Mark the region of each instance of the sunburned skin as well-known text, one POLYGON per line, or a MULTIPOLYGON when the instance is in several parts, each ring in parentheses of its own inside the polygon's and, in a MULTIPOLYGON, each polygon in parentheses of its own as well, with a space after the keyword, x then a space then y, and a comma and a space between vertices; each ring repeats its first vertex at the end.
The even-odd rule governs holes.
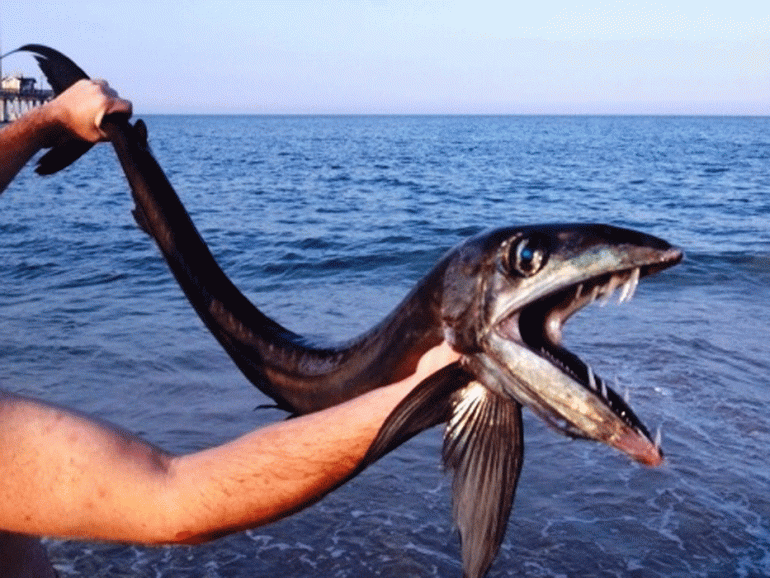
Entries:
POLYGON ((415 372, 400 382, 376 390, 347 403, 250 432, 226 444, 185 455, 173 455, 119 427, 75 411, 0 390, 0 515, 0 550, 4 576, 52 576, 45 553, 38 540, 21 534, 41 535, 92 540, 152 544, 199 543, 237 531, 269 523, 293 513, 317 501, 344 482, 355 471, 383 423, 397 404, 432 372, 457 360, 459 355, 444 342, 421 356, 415 372))
POLYGON ((386 417, 405 395, 433 371, 456 360, 459 356, 445 343, 423 354, 414 373, 401 381, 329 409, 276 423, 249 433, 226 444, 187 455, 175 456, 119 427, 69 409, 0 390, 0 491, 0 528, 12 532, 124 542, 151 543, 194 542, 273 521, 314 502, 343 481, 360 462, 386 417))

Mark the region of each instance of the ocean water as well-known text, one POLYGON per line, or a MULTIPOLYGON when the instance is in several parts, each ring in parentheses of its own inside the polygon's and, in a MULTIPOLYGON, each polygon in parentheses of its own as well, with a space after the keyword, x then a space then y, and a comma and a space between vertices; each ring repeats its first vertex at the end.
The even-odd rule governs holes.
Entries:
MULTIPOLYGON (((268 314, 296 332, 336 340, 354 336, 384 317, 447 249, 474 232, 501 225, 562 221, 604 222, 652 233, 686 249, 683 264, 643 281, 630 304, 583 309, 565 328, 565 344, 591 363, 597 373, 630 391, 632 407, 652 431, 661 425, 667 462, 656 469, 642 467, 601 444, 564 439, 525 410, 525 462, 507 535, 490 576, 566 577, 579 576, 685 577, 770 575, 770 118, 603 117, 150 117, 146 118, 153 150, 219 262, 242 291, 268 314)), ((0 198, 0 387, 73 407, 119 424, 174 453, 208 447, 285 416, 280 411, 255 408, 268 400, 240 374, 193 313, 153 244, 133 223, 129 191, 111 148, 102 145, 61 174, 41 179, 28 167, 0 198)), ((61 576, 202 577, 397 577, 460 576, 460 554, 451 520, 450 483, 440 468, 440 429, 424 432, 313 507, 285 520, 196 547, 151 547, 45 540, 61 576)))

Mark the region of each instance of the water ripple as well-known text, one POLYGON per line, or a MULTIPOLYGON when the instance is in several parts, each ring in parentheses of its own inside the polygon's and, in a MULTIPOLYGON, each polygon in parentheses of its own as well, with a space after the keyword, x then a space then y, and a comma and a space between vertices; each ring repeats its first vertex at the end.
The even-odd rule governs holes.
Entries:
MULTIPOLYGON (((527 457, 508 534, 490 576, 770 576, 770 508, 766 452, 770 437, 768 406, 770 267, 770 120, 762 118, 547 117, 149 117, 152 147, 217 258, 239 287, 270 315, 297 332, 329 339, 347 339, 382 319, 447 249, 468 236, 491 227, 521 223, 579 221, 607 222, 646 230, 684 247, 688 256, 683 265, 643 282, 630 305, 582 311, 566 328, 564 341, 605 375, 629 386, 636 411, 652 428, 662 423, 667 465, 657 471, 637 467, 604 446, 561 439, 526 412, 527 457)), ((4 387, 75 407, 115 422, 173 451, 190 451, 232 438, 258 425, 286 417, 279 411, 253 409, 268 400, 246 382, 192 312, 148 237, 135 226, 124 178, 109 147, 97 147, 67 171, 43 180, 26 169, 0 199, 0 348, 4 387)), ((434 429, 418 437, 309 510, 275 524, 196 547, 151 548, 49 540, 51 555, 62 576, 459 576, 459 548, 450 520, 449 482, 439 469, 440 433, 434 429)))

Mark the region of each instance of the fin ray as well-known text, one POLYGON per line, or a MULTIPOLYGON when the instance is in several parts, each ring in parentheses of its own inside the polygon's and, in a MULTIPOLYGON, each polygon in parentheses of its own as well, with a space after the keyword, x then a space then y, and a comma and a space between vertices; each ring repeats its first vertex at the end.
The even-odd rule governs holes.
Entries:
POLYGON ((445 467, 453 472, 453 515, 460 534, 464 574, 465 578, 479 578, 485 575, 494 560, 504 537, 523 460, 523 435, 521 405, 516 401, 501 397, 476 381, 472 381, 453 396, 454 408, 445 433, 443 455, 445 467))

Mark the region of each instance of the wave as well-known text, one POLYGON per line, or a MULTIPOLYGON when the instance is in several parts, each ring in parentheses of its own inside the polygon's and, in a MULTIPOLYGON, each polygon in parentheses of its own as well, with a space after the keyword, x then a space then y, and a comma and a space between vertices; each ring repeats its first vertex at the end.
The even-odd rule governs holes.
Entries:
POLYGON ((687 253, 685 260, 682 264, 672 269, 669 274, 660 277, 671 283, 675 283, 691 285, 718 285, 742 288, 755 286, 770 289, 770 253, 752 253, 732 251, 722 253, 704 252, 687 253))

